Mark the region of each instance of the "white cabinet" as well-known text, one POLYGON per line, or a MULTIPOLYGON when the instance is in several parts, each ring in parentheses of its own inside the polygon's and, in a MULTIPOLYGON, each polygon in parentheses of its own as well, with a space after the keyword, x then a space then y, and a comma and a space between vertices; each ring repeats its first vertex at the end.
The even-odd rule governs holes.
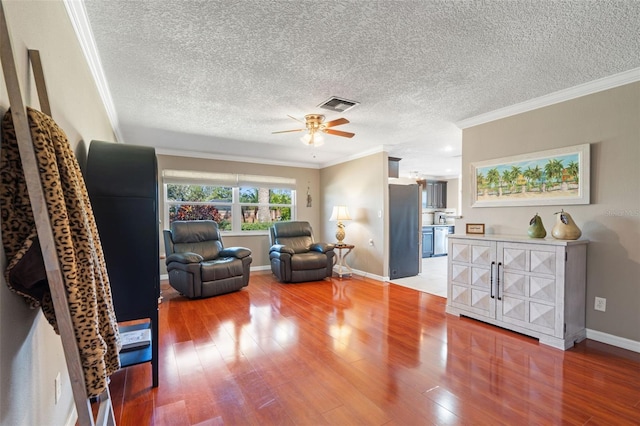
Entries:
POLYGON ((470 235, 449 235, 447 313, 466 316, 538 338, 541 343, 565 350, 586 337, 585 321, 586 287, 586 252, 588 241, 580 240, 531 239, 526 237, 493 235, 480 236, 470 235))

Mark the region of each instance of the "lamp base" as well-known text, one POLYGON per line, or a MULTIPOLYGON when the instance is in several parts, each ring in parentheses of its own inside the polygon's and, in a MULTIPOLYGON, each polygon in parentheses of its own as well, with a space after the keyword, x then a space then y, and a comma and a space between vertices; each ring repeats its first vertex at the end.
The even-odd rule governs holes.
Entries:
POLYGON ((340 221, 339 223, 338 221, 336 234, 337 244, 340 245, 344 244, 343 239, 344 241, 345 235, 344 226, 340 221))

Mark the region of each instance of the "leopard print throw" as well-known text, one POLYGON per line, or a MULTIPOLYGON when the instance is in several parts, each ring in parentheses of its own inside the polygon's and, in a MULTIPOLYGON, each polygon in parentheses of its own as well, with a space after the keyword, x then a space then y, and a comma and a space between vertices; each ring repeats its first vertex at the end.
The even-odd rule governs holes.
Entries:
MULTIPOLYGON (((65 134, 50 117, 27 107, 27 114, 45 198, 64 284, 78 348, 80 353, 88 397, 97 396, 107 388, 109 376, 120 368, 119 353, 120 339, 103 252, 85 184, 78 163, 65 134)), ((2 140, 0 158, 0 209, 2 240, 7 260, 5 278, 9 288, 22 296, 34 307, 40 306, 44 315, 57 333, 59 332, 50 291, 48 285, 31 205, 28 195, 11 113, 7 111, 2 122, 2 140)))

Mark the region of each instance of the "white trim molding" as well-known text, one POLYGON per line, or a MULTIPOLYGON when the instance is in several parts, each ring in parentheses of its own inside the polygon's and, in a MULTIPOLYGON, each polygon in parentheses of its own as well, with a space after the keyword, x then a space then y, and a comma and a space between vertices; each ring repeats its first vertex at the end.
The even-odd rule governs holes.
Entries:
POLYGON ((625 349, 635 352, 640 353, 640 342, 620 337, 606 333, 595 330, 587 329, 586 332, 586 337, 589 339, 614 346, 625 349))
POLYGON ((259 266, 254 266, 250 267, 250 271, 252 272, 259 271, 270 271, 270 265, 257 265, 259 266))
POLYGON ((207 159, 226 161, 240 162, 257 164, 304 168, 315 169, 321 168, 318 164, 275 160, 271 160, 264 158, 249 157, 228 155, 224 154, 210 153, 195 151, 178 150, 162 148, 155 148, 156 153, 160 155, 207 159))
POLYGON ((321 167, 325 168, 328 167, 340 164, 357 159, 361 158, 381 152, 387 151, 386 147, 381 145, 343 158, 341 158, 328 162, 322 164, 321 167))
POLYGON ((63 0, 67 12, 95 82, 109 119, 117 142, 124 142, 119 126, 119 122, 113 101, 98 53, 96 45, 86 11, 83 0, 63 0))
POLYGON ((566 89, 555 92, 520 103, 473 117, 465 119, 455 123, 460 129, 464 129, 493 121, 548 106, 573 99, 624 85, 640 81, 640 68, 633 69, 566 89))

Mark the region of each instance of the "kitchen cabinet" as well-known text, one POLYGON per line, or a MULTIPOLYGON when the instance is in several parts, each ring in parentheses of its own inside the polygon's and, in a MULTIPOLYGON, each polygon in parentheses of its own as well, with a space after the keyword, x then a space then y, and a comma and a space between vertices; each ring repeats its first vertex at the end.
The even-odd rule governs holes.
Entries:
POLYGON ((580 240, 531 239, 526 237, 491 235, 459 235, 449 235, 447 313, 466 316, 537 338, 541 343, 565 350, 586 337, 585 319, 586 313, 586 256, 588 241, 580 240))
POLYGON ((432 257, 433 255, 434 249, 433 245, 434 241, 434 232, 433 227, 429 226, 430 227, 423 227, 422 234, 422 258, 432 257))
POLYGON ((422 201, 422 208, 446 208, 447 194, 447 182, 445 181, 424 180, 420 182, 423 188, 422 201))
POLYGON ((388 160, 388 177, 393 178, 398 178, 399 176, 399 163, 401 159, 402 158, 393 157, 389 157, 388 160))
POLYGON ((422 258, 447 255, 447 247, 446 240, 448 235, 454 233, 454 226, 442 225, 432 225, 422 227, 422 258))

